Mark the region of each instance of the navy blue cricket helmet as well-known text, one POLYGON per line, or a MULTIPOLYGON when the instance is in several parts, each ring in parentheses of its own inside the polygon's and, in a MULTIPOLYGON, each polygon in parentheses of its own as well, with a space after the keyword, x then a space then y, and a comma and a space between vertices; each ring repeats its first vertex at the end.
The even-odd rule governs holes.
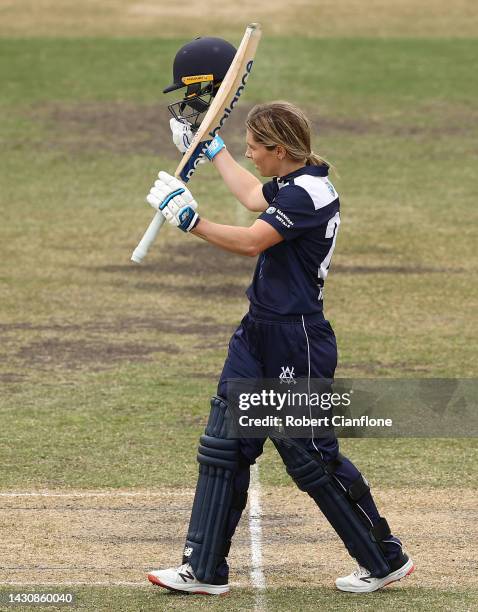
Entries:
POLYGON ((220 83, 224 77, 236 53, 236 49, 228 42, 220 38, 210 37, 199 37, 185 45, 178 51, 175 57, 173 67, 173 83, 164 89, 162 93, 167 93, 195 83, 207 82, 211 80, 216 84, 220 83), (212 77, 212 79, 205 78, 212 77))
POLYGON ((229 68, 236 53, 235 47, 224 39, 213 37, 199 37, 185 45, 177 52, 173 65, 173 82, 163 90, 163 94, 186 87, 186 91, 183 99, 168 106, 169 110, 176 119, 184 119, 190 122, 195 130, 200 126, 200 116, 207 111, 210 104, 229 68))

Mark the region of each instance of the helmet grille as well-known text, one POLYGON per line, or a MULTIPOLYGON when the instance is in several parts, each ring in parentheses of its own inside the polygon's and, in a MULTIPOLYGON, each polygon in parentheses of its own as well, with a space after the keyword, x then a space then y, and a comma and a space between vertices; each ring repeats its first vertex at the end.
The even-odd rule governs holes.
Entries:
POLYGON ((197 131, 205 114, 209 107, 219 86, 212 81, 205 83, 194 83, 188 86, 183 99, 172 104, 168 105, 168 109, 177 120, 187 120, 191 125, 192 131, 197 131))

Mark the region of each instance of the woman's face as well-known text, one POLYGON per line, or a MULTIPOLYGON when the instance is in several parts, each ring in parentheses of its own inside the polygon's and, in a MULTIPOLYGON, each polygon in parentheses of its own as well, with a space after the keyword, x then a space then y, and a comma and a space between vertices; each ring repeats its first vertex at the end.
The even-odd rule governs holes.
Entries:
POLYGON ((253 163, 261 175, 265 177, 270 177, 279 175, 277 169, 280 164, 280 160, 278 156, 278 151, 277 147, 271 150, 268 149, 263 145, 255 141, 253 133, 247 128, 246 139, 246 147, 245 157, 253 162, 253 163))

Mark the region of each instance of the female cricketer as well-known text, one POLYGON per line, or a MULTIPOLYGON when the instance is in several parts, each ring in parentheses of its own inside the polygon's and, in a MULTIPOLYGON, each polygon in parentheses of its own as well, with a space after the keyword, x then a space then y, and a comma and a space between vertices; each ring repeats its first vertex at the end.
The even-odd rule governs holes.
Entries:
MULTIPOLYGON (((231 192, 246 208, 261 214, 249 228, 214 223, 198 215, 197 204, 190 192, 180 181, 162 171, 147 197, 148 202, 163 213, 170 223, 224 250, 258 259, 252 282, 246 293, 250 302, 249 310, 230 340, 228 353, 198 452, 199 476, 181 565, 177 568, 150 571, 148 579, 154 584, 173 590, 188 593, 224 594, 229 590, 227 556, 233 535, 247 501, 250 467, 262 452, 265 438, 228 438, 226 424, 228 409, 227 381, 234 379, 277 379, 285 369, 297 378, 333 379, 337 361, 337 350, 334 332, 323 314, 323 292, 340 224, 339 197, 328 176, 329 164, 311 150, 310 122, 301 110, 286 101, 254 106, 246 120, 246 158, 252 162, 262 177, 274 177, 264 184, 233 159, 219 135, 208 146, 207 154, 231 192)), ((339 452, 339 444, 334 434, 315 438, 313 428, 308 439, 271 438, 289 474, 300 489, 312 497, 358 564, 358 568, 349 575, 337 578, 336 585, 339 590, 360 593, 372 592, 411 573, 415 565, 402 549, 401 541, 392 534, 385 518, 380 516, 367 482, 353 463, 339 452)), ((180 148, 189 138, 188 125, 172 118, 173 139, 180 148)))

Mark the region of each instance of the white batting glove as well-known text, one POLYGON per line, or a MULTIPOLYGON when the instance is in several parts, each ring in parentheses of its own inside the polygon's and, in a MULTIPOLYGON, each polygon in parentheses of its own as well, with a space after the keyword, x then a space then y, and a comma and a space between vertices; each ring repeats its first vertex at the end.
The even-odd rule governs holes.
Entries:
POLYGON ((185 232, 189 232, 196 226, 199 221, 199 216, 197 212, 198 206, 191 193, 182 182, 165 172, 161 171, 158 175, 159 179, 154 184, 145 200, 155 209, 161 211, 168 222, 185 232))
POLYGON ((179 121, 174 118, 170 118, 170 126, 172 133, 173 141, 176 146, 181 153, 185 153, 189 147, 193 139, 194 134, 191 128, 191 124, 185 120, 179 121))

